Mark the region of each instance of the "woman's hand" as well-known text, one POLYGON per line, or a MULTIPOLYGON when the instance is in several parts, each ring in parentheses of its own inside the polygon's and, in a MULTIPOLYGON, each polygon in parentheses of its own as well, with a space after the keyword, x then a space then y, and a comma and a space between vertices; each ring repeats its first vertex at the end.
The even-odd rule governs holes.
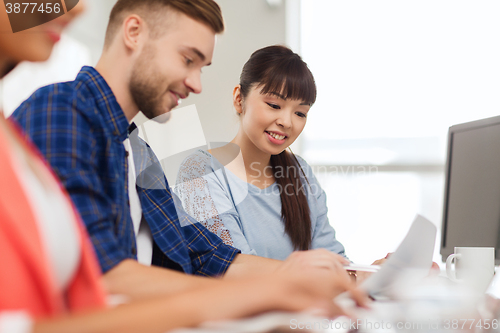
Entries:
MULTIPOLYGON (((372 272, 366 272, 356 271, 356 282, 358 285, 360 284, 373 274, 372 272)), ((374 261, 371 265, 377 265, 379 266, 385 263, 391 254, 392 253, 388 253, 385 257, 374 261)))
MULTIPOLYGON (((368 278, 373 273, 369 272, 363 272, 357 271, 356 274, 356 280, 358 285, 368 278)), ((434 276, 439 274, 440 273, 440 269, 439 265, 435 262, 432 262, 432 264, 429 272, 429 276, 434 276)), ((392 253, 388 253, 384 258, 376 260, 371 264, 373 265, 381 265, 385 263, 388 259, 392 253)))

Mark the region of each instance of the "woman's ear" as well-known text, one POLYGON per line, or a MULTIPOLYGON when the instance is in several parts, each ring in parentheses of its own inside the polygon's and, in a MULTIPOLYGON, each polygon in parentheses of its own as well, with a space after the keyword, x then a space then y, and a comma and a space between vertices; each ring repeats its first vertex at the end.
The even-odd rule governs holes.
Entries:
POLYGON ((235 87, 233 91, 233 105, 236 110, 236 111, 238 114, 242 114, 243 112, 242 102, 241 87, 240 85, 239 85, 235 87))

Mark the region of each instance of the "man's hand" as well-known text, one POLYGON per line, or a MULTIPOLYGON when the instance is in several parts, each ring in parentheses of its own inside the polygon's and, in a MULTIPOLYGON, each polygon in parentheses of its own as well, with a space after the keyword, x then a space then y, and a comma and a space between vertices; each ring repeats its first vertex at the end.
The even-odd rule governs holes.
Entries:
POLYGON ((334 270, 343 269, 343 266, 349 264, 348 260, 341 256, 324 249, 315 249, 317 250, 299 251, 294 252, 284 261, 277 260, 251 255, 239 254, 235 258, 223 278, 239 278, 253 276, 259 276, 263 274, 270 273, 277 271, 286 271, 291 268, 307 269, 312 268, 320 268, 334 270))
POLYGON ((357 289, 344 267, 350 262, 345 258, 339 255, 323 249, 316 249, 318 250, 300 251, 293 252, 282 264, 277 271, 278 274, 284 274, 288 276, 292 276, 300 281, 304 282, 305 280, 310 279, 308 283, 304 283, 301 290, 317 297, 322 297, 328 300, 327 305, 331 306, 331 300, 341 293, 348 291, 359 306, 365 306, 367 298, 364 293, 357 289))
POLYGON ((335 271, 344 271, 344 265, 348 265, 349 261, 345 258, 339 255, 324 249, 315 249, 317 250, 299 251, 293 252, 282 264, 279 268, 279 270, 285 270, 292 268, 306 269, 311 268, 321 268, 330 270, 335 271))

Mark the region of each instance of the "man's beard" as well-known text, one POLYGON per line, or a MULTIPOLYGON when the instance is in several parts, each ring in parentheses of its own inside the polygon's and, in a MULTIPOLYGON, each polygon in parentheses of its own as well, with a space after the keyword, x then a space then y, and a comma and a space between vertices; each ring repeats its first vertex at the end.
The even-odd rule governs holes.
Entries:
POLYGON ((168 113, 162 107, 162 98, 167 91, 161 91, 161 83, 165 81, 158 72, 153 69, 152 63, 154 63, 153 55, 155 54, 153 45, 147 44, 138 59, 132 71, 132 76, 129 85, 129 89, 134 102, 142 113, 149 119, 162 123, 167 121, 169 117, 168 113))

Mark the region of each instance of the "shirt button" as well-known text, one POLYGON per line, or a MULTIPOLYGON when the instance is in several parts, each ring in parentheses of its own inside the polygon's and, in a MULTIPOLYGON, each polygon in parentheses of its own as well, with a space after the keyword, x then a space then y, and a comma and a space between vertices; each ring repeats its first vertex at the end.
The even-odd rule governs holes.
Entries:
POLYGON ((137 250, 135 247, 131 249, 131 251, 132 255, 136 256, 137 254, 137 250))

